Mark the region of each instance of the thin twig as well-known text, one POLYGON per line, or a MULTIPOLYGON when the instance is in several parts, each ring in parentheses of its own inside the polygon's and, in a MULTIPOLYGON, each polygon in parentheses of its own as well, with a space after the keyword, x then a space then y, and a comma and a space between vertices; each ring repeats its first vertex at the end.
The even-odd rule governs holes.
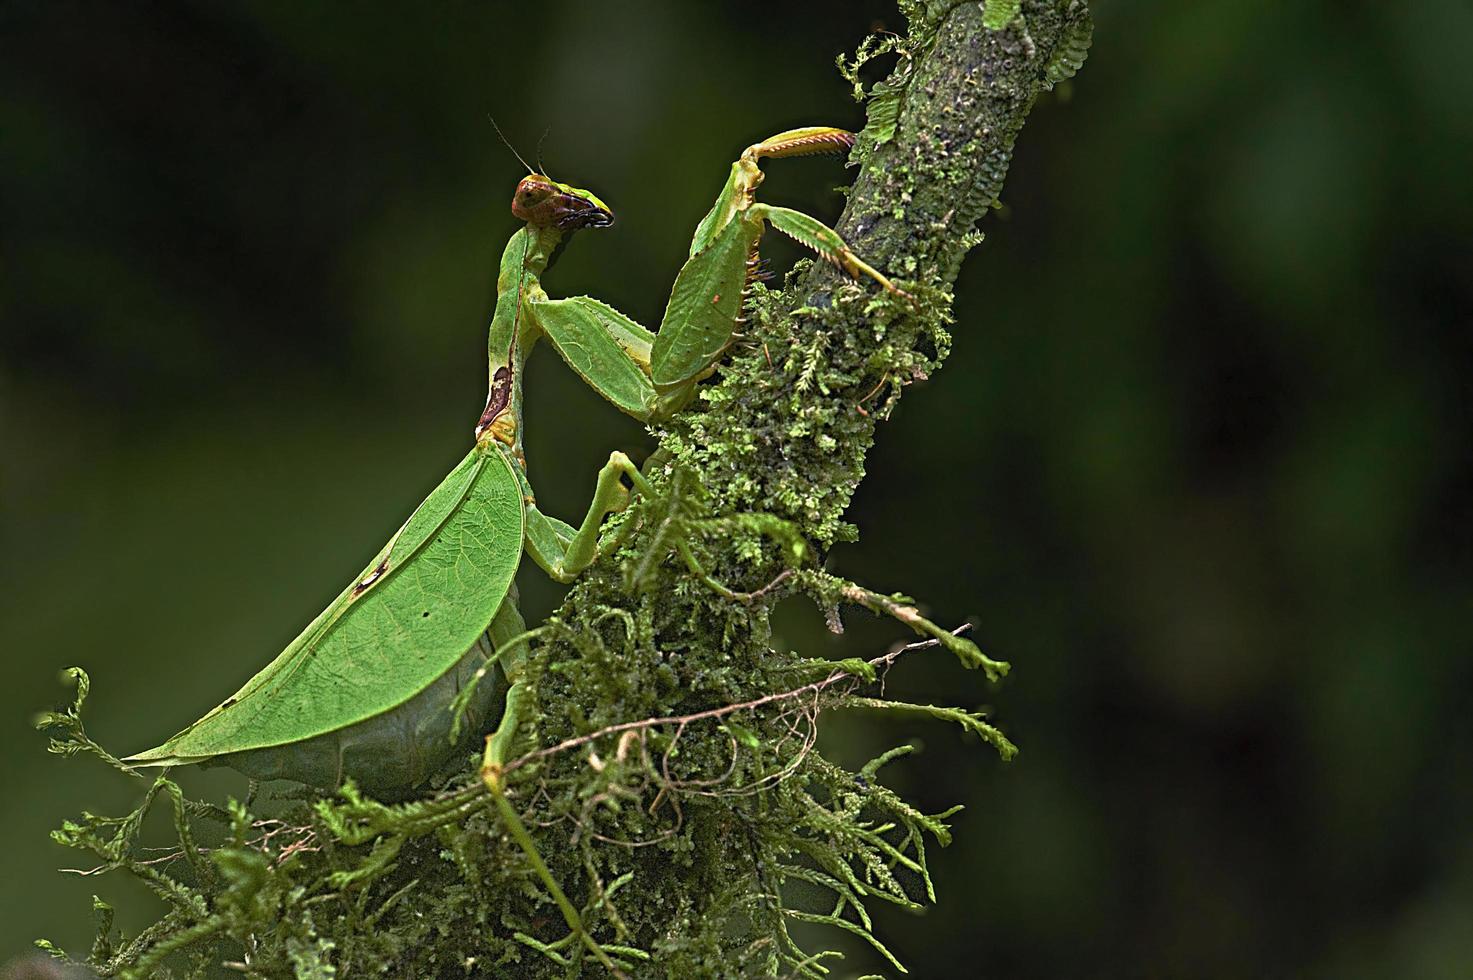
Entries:
MULTIPOLYGON (((738 712, 756 709, 770 704, 791 700, 809 694, 818 694, 845 679, 862 682, 863 678, 845 670, 835 670, 824 679, 790 690, 739 703, 726 705, 686 715, 654 717, 606 726, 588 734, 567 739, 556 744, 532 752, 506 763, 501 772, 506 774, 540 759, 580 747, 612 734, 674 724, 683 728, 694 722, 723 717, 738 712)), ((910 643, 867 661, 870 666, 883 670, 904 654, 940 645, 939 639, 931 638, 910 643)), ((970 630, 970 624, 964 624, 949 632, 956 637, 970 630)))

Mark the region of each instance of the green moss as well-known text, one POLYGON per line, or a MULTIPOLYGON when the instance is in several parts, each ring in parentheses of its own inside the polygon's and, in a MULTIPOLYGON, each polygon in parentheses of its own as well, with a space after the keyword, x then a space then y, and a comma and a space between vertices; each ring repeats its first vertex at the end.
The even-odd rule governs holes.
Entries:
MULTIPOLYGON (((1009 757, 1013 746, 987 720, 953 707, 891 703, 868 696, 877 669, 894 660, 837 664, 772 649, 769 611, 786 596, 806 595, 832 618, 847 603, 901 620, 924 637, 908 652, 939 646, 995 677, 1007 668, 921 617, 904 597, 881 595, 818 571, 826 549, 857 534, 844 517, 876 430, 909 384, 938 370, 950 349, 951 284, 980 217, 996 201, 1015 137, 1039 89, 1082 60, 1081 3, 1034 0, 1000 30, 983 28, 976 5, 902 3, 912 29, 906 37, 867 41, 844 69, 869 104, 871 122, 855 152, 861 168, 840 230, 861 255, 904 278, 905 298, 877 292, 820 264, 801 263, 781 291, 754 290, 746 336, 696 403, 660 433, 660 450, 646 469, 656 491, 613 519, 624 545, 582 576, 533 646, 526 674, 535 709, 503 782, 506 807, 486 789, 470 756, 432 782, 423 799, 389 807, 346 787, 332 799, 236 803, 223 808, 187 801, 167 777, 153 781, 137 811, 119 819, 86 815, 57 831, 57 839, 150 886, 168 911, 141 936, 118 937, 107 914, 88 962, 105 976, 203 977, 224 961, 251 977, 581 975, 679 976, 821 975, 822 960, 792 941, 792 923, 821 923, 862 937, 896 966, 870 926, 875 902, 914 908, 933 900, 925 842, 950 843, 949 813, 923 814, 880 783, 880 766, 908 750, 895 749, 854 772, 824 759, 812 742, 824 711, 847 709, 926 715, 956 722, 1009 757), (180 845, 172 862, 138 848, 143 818, 158 803, 170 809, 180 845), (865 90, 858 68, 881 53, 901 55, 891 77, 865 90), (675 552, 678 541, 723 594, 675 552), (792 896, 828 892, 821 908, 792 896)), ((78 672, 77 704, 44 720, 60 731, 56 750, 117 761, 88 738, 81 722, 86 676, 78 672)))
POLYGON ((991 30, 1001 30, 1007 27, 1020 16, 1021 4, 1020 0, 987 0, 985 5, 984 24, 991 30))

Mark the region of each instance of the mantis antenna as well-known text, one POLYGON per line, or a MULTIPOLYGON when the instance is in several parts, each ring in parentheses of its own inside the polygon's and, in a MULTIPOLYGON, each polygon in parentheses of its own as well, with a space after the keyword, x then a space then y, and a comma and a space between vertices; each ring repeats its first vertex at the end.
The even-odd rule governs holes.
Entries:
MULTIPOLYGON (((528 171, 530 175, 539 175, 541 172, 532 168, 505 136, 494 119, 494 116, 488 113, 488 118, 500 139, 528 171)), ((541 144, 539 140, 539 151, 541 144)))
POLYGON ((542 148, 546 138, 550 131, 551 125, 550 122, 539 139, 536 150, 539 172, 545 176, 546 172, 542 157, 542 148))

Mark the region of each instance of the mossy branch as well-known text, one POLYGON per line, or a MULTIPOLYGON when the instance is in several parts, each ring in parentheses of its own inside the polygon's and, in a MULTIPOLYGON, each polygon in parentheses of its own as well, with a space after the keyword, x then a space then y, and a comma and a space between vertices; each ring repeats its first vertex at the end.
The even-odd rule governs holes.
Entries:
MULTIPOLYGON (((908 599, 837 578, 820 569, 826 550, 858 533, 843 519, 876 429, 911 382, 934 374, 950 348, 951 288, 984 214, 997 203, 1014 142, 1038 94, 1077 70, 1088 46, 1089 16, 1084 0, 901 1, 909 32, 871 37, 840 68, 867 104, 868 122, 853 155, 859 170, 838 229, 858 254, 896 279, 907 295, 885 294, 822 263, 801 263, 782 290, 753 290, 745 335, 693 406, 669 423, 644 471, 655 489, 611 520, 614 549, 579 579, 554 617, 535 631, 523 671, 528 712, 506 759, 484 783, 475 757, 442 775, 426 798, 390 807, 346 787, 332 800, 285 802, 275 817, 189 804, 169 778, 159 779, 134 815, 68 823, 63 841, 149 884, 171 907, 166 917, 129 942, 114 938, 109 914, 89 963, 105 975, 205 976, 222 964, 247 977, 414 976, 823 976, 830 953, 806 953, 788 930, 791 922, 821 923, 860 936, 890 968, 904 969, 872 932, 869 899, 911 908, 934 898, 924 839, 949 844, 952 813, 924 814, 878 782, 879 768, 909 750, 902 746, 853 771, 824 758, 813 746, 824 711, 845 707, 953 722, 1009 757, 1013 747, 994 725, 961 708, 887 701, 864 692, 901 654, 940 646, 994 680, 1007 671, 960 634, 924 619, 908 599), (923 637, 899 653, 838 663, 771 648, 769 615, 775 603, 797 595, 817 603, 837 632, 845 606, 895 618, 923 637), (138 857, 137 830, 154 799, 169 799, 180 847, 162 864, 138 857), (787 881, 831 894, 831 905, 816 908, 785 891, 787 881), (886 79, 865 85, 866 65, 883 56, 895 59, 886 79), (208 815, 224 827, 207 840, 194 824, 208 815)), ((63 731, 53 750, 116 762, 81 729, 85 674, 75 707, 45 720, 63 731)))

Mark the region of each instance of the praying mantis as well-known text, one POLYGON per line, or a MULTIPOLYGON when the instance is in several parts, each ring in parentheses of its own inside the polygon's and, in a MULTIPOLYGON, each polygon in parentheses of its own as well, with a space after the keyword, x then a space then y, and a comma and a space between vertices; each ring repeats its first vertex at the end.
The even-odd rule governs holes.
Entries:
POLYGON ((511 212, 524 223, 502 252, 488 340, 489 394, 468 453, 418 507, 358 576, 276 657, 229 698, 162 744, 124 760, 135 765, 225 764, 256 779, 286 779, 330 789, 350 777, 369 792, 398 795, 421 783, 442 766, 456 749, 454 700, 461 694, 464 729, 480 731, 501 701, 504 706, 487 755, 504 755, 521 719, 526 636, 513 581, 524 551, 555 580, 569 582, 599 557, 602 520, 628 503, 627 479, 638 494, 651 491, 642 473, 624 453, 613 452, 597 477, 591 504, 578 528, 540 512, 525 472, 523 445, 523 366, 537 343, 545 338, 590 387, 620 410, 646 423, 658 423, 687 405, 734 339, 764 228, 771 225, 857 278, 866 277, 892 293, 905 294, 851 251, 835 231, 805 213, 757 202, 761 159, 849 150, 854 136, 832 127, 808 127, 779 133, 743 151, 709 212, 699 223, 656 334, 593 297, 551 299, 540 279, 571 232, 611 225, 612 211, 592 193, 532 172, 516 186, 511 212), (499 665, 507 685, 484 682, 492 665, 499 665))

